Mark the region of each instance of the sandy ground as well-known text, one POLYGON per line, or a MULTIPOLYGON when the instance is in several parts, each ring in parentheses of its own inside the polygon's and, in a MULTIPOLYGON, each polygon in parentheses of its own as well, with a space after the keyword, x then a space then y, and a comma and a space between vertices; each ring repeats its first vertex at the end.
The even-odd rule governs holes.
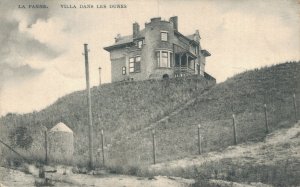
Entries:
MULTIPOLYGON (((54 186, 65 187, 87 187, 91 186, 96 187, 154 187, 185 187, 190 186, 190 184, 194 183, 194 180, 178 178, 174 177, 170 178, 162 176, 158 176, 151 178, 144 178, 131 176, 121 175, 107 175, 99 176, 79 174, 70 174, 66 175, 57 175, 53 176, 54 181, 53 182, 54 186)), ((26 174, 20 171, 0 167, 0 187, 31 187, 36 186, 34 181, 40 181, 42 180, 30 174, 26 174)))
POLYGON ((0 187, 8 187, 12 186, 21 187, 29 187, 34 186, 34 181, 35 181, 33 176, 16 170, 7 169, 7 168, 0 167, 0 187))

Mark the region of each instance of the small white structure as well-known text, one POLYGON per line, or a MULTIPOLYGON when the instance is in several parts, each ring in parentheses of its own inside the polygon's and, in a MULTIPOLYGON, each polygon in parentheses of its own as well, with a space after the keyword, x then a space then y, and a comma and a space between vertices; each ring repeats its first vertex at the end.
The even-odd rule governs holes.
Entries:
POLYGON ((48 148, 49 160, 50 162, 68 164, 72 164, 73 159, 74 145, 73 131, 66 125, 64 123, 60 122, 51 129, 50 130, 48 134, 49 150, 48 148))

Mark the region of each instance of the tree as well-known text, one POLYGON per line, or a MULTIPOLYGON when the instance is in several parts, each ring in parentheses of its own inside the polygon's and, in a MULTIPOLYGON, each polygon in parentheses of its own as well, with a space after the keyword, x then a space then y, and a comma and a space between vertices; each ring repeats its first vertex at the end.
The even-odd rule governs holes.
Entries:
POLYGON ((9 137, 12 144, 12 146, 17 147, 24 148, 22 149, 27 149, 31 147, 33 140, 33 139, 30 134, 30 133, 26 127, 17 127, 17 128, 10 132, 10 133, 9 137))

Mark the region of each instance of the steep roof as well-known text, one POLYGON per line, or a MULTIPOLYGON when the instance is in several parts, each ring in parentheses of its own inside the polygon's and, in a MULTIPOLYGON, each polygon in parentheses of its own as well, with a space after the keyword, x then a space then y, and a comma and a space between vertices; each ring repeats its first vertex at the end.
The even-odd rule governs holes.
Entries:
POLYGON ((50 128, 50 132, 64 132, 73 133, 73 132, 68 126, 61 122, 56 125, 51 129, 50 128))
MULTIPOLYGON (((105 50, 109 51, 115 48, 122 47, 124 46, 133 44, 133 35, 128 35, 124 36, 120 36, 114 44, 107 47, 104 47, 105 50)), ((145 29, 144 29, 139 32, 139 36, 136 38, 143 38, 145 33, 145 29)))
POLYGON ((197 44, 199 44, 199 42, 194 40, 194 34, 190 35, 184 35, 181 33, 177 31, 174 31, 175 35, 176 33, 177 35, 182 37, 186 39, 190 42, 197 44))
POLYGON ((186 35, 187 38, 191 40, 194 40, 194 34, 190 34, 192 35, 186 35))
POLYGON ((118 45, 128 43, 133 42, 133 38, 132 35, 129 35, 125 36, 121 36, 115 44, 112 45, 118 45))

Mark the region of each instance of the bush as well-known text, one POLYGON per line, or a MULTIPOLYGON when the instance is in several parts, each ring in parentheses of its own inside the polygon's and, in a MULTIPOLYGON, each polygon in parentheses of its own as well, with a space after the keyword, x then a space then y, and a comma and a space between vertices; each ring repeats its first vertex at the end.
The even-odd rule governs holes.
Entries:
POLYGON ((31 134, 26 127, 20 126, 18 127, 12 131, 11 131, 9 136, 12 146, 21 148, 26 149, 26 150, 30 148, 33 142, 33 137, 32 139, 31 134))

